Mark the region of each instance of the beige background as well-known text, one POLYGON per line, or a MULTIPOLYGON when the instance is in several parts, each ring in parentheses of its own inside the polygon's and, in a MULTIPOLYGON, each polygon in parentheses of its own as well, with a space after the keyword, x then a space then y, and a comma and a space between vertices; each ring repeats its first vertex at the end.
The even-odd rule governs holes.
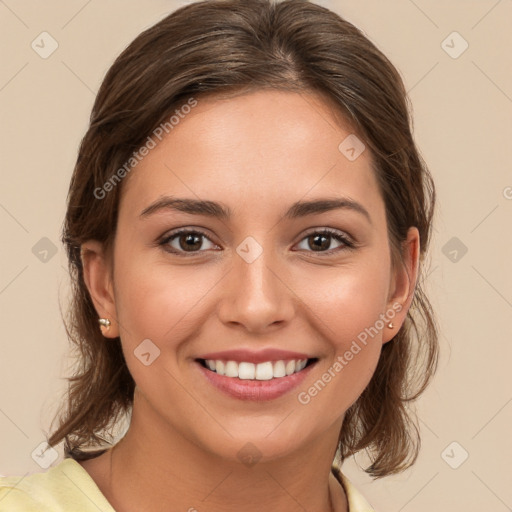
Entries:
MULTIPOLYGON (((512 509, 512 439, 510 435, 512 414, 511 358, 512 310, 512 225, 512 109, 511 34, 512 1, 334 0, 317 2, 338 12, 363 30, 391 59, 403 76, 413 104, 415 135, 420 149, 436 180, 439 200, 429 285, 441 328, 442 360, 434 383, 418 403, 423 443, 418 463, 408 472, 373 482, 357 465, 365 462, 362 456, 348 462, 343 470, 379 512, 504 511, 512 509), (454 30, 470 45, 458 58, 452 58, 441 45, 454 30), (452 237, 467 247, 467 253, 452 262, 452 237), (465 450, 470 455, 456 470, 449 466, 461 462, 465 450), (454 440, 459 444, 444 451, 454 440)), ((58 304, 65 305, 67 292, 66 258, 59 240, 68 184, 80 139, 85 131, 95 93, 112 60, 136 35, 182 4, 170 1, 0 0, 1 62, 0 72, 1 152, 0 224, 1 228, 0 283, 1 345, 0 368, 0 473, 6 475, 42 471, 30 455, 42 441, 66 385, 67 343, 58 304), (42 31, 48 31, 60 46, 51 56, 44 60, 30 46, 42 31), (55 245, 56 255, 40 253, 51 246, 45 237, 55 245)), ((452 53, 462 48, 462 39, 448 38, 452 53)))

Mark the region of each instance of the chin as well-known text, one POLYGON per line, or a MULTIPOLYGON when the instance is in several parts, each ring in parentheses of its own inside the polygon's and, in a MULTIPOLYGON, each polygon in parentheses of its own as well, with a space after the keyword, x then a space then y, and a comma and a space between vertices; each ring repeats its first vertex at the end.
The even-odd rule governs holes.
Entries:
MULTIPOLYGON (((259 462, 267 462, 289 456, 300 451, 302 446, 307 442, 305 435, 293 432, 283 424, 282 426, 274 427, 274 430, 265 428, 240 429, 236 432, 227 428, 232 437, 228 433, 221 439, 208 439, 203 445, 206 451, 217 457, 237 463, 241 463, 249 467, 259 462), (282 431, 278 432, 281 427, 282 431)), ((281 418, 274 425, 279 425, 283 418, 281 418)))

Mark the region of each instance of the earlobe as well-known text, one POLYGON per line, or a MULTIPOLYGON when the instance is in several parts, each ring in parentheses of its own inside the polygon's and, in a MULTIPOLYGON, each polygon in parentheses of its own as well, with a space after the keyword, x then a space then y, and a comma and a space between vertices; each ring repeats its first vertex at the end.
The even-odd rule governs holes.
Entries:
POLYGON ((402 261, 393 273, 390 288, 391 292, 388 300, 386 313, 388 320, 382 340, 383 344, 391 340, 403 325, 413 299, 417 280, 419 267, 420 245, 419 230, 415 227, 410 227, 406 239, 402 245, 402 261), (388 324, 391 322, 392 327, 388 324))
POLYGON ((116 316, 115 299, 112 282, 111 264, 105 252, 102 244, 94 239, 81 244, 81 255, 83 270, 84 280, 98 315, 98 327, 105 337, 112 338, 119 336, 119 330, 116 316))

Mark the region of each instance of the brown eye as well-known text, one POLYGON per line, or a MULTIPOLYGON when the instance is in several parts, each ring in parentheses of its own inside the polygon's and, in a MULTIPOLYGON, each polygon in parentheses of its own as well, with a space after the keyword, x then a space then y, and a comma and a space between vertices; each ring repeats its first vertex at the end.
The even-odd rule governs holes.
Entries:
POLYGON ((330 235, 318 234, 308 236, 309 245, 314 251, 321 250, 328 250, 330 245, 330 235))
POLYGON ((201 248, 202 242, 202 236, 194 233, 190 233, 186 234, 182 234, 177 237, 179 247, 182 249, 188 251, 193 251, 201 248))
POLYGON ((166 237, 159 243, 167 251, 173 253, 200 253, 205 251, 200 249, 204 246, 205 239, 213 247, 217 247, 206 235, 198 231, 187 230, 182 230, 166 237))
POLYGON ((311 233, 300 242, 306 241, 306 247, 301 247, 311 252, 329 252, 349 248, 353 248, 354 244, 344 235, 337 231, 327 229, 311 233), (331 248, 332 240, 334 240, 339 243, 338 247, 331 248))

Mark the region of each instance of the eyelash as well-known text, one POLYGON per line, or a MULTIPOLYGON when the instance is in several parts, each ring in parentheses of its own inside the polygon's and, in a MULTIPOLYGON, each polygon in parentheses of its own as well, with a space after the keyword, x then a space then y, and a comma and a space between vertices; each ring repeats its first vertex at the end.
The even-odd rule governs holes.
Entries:
MULTIPOLYGON (((324 229, 313 231, 307 234, 301 239, 299 243, 308 238, 314 235, 320 235, 329 236, 339 242, 344 243, 344 248, 343 246, 325 251, 305 251, 326 255, 331 255, 336 252, 343 250, 356 249, 356 243, 352 241, 346 236, 336 230, 329 228, 324 228, 324 229)), ((202 236, 208 239, 213 244, 207 234, 198 229, 183 229, 167 235, 157 243, 166 252, 177 255, 181 257, 192 257, 205 251, 196 251, 188 252, 169 248, 168 243, 172 240, 184 234, 194 234, 202 236)))

